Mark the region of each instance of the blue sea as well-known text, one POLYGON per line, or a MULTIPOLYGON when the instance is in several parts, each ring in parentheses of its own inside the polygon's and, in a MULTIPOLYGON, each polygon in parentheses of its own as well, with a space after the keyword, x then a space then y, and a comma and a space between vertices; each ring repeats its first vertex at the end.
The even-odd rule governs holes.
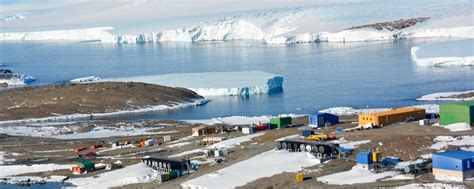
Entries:
MULTIPOLYGON (((234 115, 254 116, 259 115, 275 115, 287 113, 301 114, 314 112, 326 108, 340 106, 348 106, 357 108, 376 107, 400 107, 421 104, 414 99, 425 94, 437 92, 474 90, 474 67, 422 67, 414 65, 410 56, 411 47, 435 44, 440 41, 422 40, 404 40, 392 42, 330 43, 282 45, 270 45, 254 41, 210 42, 195 43, 179 42, 147 44, 129 44, 121 45, 96 42, 79 43, 69 42, 16 42, 0 43, 0 62, 4 68, 36 77, 37 81, 32 85, 44 85, 64 82, 75 78, 94 75, 104 78, 179 73, 240 71, 264 71, 284 76, 284 85, 283 92, 269 95, 253 95, 246 97, 210 97, 211 102, 204 106, 121 118, 126 119, 201 119, 234 115)), ((473 48, 468 42, 467 48, 473 48)))

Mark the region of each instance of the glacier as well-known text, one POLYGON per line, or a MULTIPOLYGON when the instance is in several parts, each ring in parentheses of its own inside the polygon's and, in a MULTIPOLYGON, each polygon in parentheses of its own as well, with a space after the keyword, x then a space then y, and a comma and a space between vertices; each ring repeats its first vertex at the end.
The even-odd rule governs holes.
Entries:
POLYGON ((443 42, 430 44, 426 44, 422 46, 415 46, 411 48, 411 56, 412 60, 416 65, 421 66, 434 66, 438 67, 447 66, 474 66, 474 52, 472 51, 474 42, 474 40, 470 39, 468 40, 459 40, 443 42))
MULTIPOLYGON (((203 6, 208 9, 196 10, 180 14, 180 10, 193 7, 189 4, 163 1, 122 1, 115 3, 85 0, 85 4, 77 4, 73 2, 65 2, 60 6, 51 8, 61 12, 65 19, 51 19, 58 16, 53 11, 40 14, 33 14, 27 19, 3 23, 0 35, 0 41, 97 41, 122 44, 130 43, 183 42, 245 40, 254 40, 269 44, 284 44, 330 42, 394 41, 401 39, 426 38, 474 38, 474 27, 472 23, 473 10, 471 4, 465 1, 442 1, 436 2, 389 1, 383 2, 367 0, 362 2, 356 1, 333 1, 329 2, 301 1, 289 3, 280 2, 264 3, 243 0, 241 5, 234 5, 230 6, 225 2, 214 2, 203 6), (430 20, 406 28, 393 31, 364 28, 356 29, 343 29, 377 22, 414 17, 419 15, 429 16, 430 20), (76 18, 77 16, 67 13, 68 9, 75 10, 78 6, 83 6, 82 11, 88 13, 88 18, 76 18), (260 4, 259 8, 247 8, 245 4, 260 4), (222 4, 223 11, 215 10, 214 4, 222 4), (163 14, 154 14, 156 9, 162 10, 163 14), (122 8, 127 8, 128 12, 124 13, 122 8), (74 28, 79 25, 82 29, 74 28), (384 11, 388 14, 379 14, 384 11), (427 2, 431 5, 426 7, 427 2)), ((22 9, 6 6, 0 14, 16 11, 33 12, 44 5, 35 5, 34 7, 26 6, 22 9)))
POLYGON ((179 87, 186 88, 193 91, 202 96, 234 96, 241 95, 268 94, 277 91, 281 91, 283 88, 283 77, 281 76, 270 73, 258 71, 241 71, 237 72, 213 72, 191 73, 173 74, 157 75, 132 77, 114 78, 105 78, 96 82, 139 82, 162 85, 172 87, 179 87))

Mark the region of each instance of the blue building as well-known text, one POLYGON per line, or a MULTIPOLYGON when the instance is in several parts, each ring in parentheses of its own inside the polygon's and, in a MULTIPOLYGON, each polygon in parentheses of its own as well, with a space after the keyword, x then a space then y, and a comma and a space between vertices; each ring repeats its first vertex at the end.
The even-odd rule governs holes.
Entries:
POLYGON ((358 165, 366 169, 370 169, 371 168, 373 163, 372 158, 372 153, 368 151, 364 151, 356 154, 356 161, 357 165, 358 165))
POLYGON ((449 176, 449 177, 460 181, 464 181, 468 178, 474 178, 474 152, 459 150, 452 150, 452 151, 433 153, 432 156, 433 173, 436 177, 449 176))
POLYGON ((339 123, 339 117, 335 115, 327 113, 322 113, 319 112, 309 115, 309 126, 316 127, 321 127, 333 125, 339 123))

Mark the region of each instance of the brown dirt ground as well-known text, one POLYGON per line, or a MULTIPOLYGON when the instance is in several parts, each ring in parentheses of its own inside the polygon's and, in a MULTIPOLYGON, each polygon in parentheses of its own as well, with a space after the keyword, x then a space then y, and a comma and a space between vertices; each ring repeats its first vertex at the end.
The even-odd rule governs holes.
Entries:
POLYGON ((131 110, 145 107, 161 105, 168 105, 180 102, 189 102, 195 99, 202 97, 189 90, 181 88, 176 88, 140 83, 116 83, 109 82, 105 83, 69 84, 8 89, 0 92, 0 120, 13 120, 29 118, 38 118, 59 115, 64 115, 80 113, 103 113, 124 110, 131 110))
MULTIPOLYGON (((379 129, 363 130, 354 132, 342 133, 336 133, 338 127, 348 128, 356 125, 351 123, 345 123, 323 129, 319 129, 318 132, 332 134, 350 141, 371 140, 371 142, 357 147, 354 154, 368 148, 381 150, 384 156, 395 156, 405 160, 415 159, 422 155, 434 151, 427 148, 434 143, 433 138, 440 135, 460 136, 465 135, 474 135, 474 131, 451 132, 440 127, 419 126, 416 122, 387 126, 379 129)), ((32 163, 73 163, 78 160, 74 151, 43 152, 33 152, 36 151, 72 149, 81 146, 87 146, 97 143, 115 140, 124 141, 136 141, 141 139, 154 138, 161 141, 161 135, 115 137, 100 139, 67 140, 27 137, 20 137, 0 135, 0 150, 9 153, 15 152, 24 154, 13 158, 18 159, 13 163, 40 161, 32 163), (38 161, 46 158, 46 160, 38 161)), ((317 181, 317 177, 348 170, 355 164, 353 155, 345 159, 335 159, 327 162, 322 166, 307 167, 303 171, 308 180, 301 183, 295 182, 295 173, 283 173, 274 175, 270 177, 259 179, 238 188, 269 188, 273 189, 288 188, 373 188, 397 186, 413 183, 434 182, 432 175, 428 174, 418 177, 414 180, 402 181, 387 181, 365 184, 359 184, 342 186, 328 185, 317 181)), ((184 177, 163 183, 154 182, 128 185, 120 188, 140 189, 165 188, 179 188, 182 182, 213 172, 252 157, 256 155, 274 148, 274 140, 283 137, 300 133, 300 127, 268 131, 263 135, 232 149, 232 153, 228 154, 224 162, 220 164, 211 165, 204 165, 197 171, 184 177)), ((171 149, 164 148, 166 144, 158 146, 145 148, 125 148, 102 153, 93 161, 100 162, 116 161, 108 157, 118 157, 127 165, 138 163, 144 155, 163 157, 198 148, 194 142, 207 136, 202 136, 188 140, 191 144, 171 149)), ((162 127, 162 131, 176 130, 180 132, 170 134, 173 140, 190 135, 191 127, 198 125, 173 121, 144 121, 147 127, 162 127)), ((58 174, 74 177, 92 176, 104 172, 104 170, 95 171, 86 175, 77 176, 73 175, 67 170, 30 174, 44 176, 58 174)), ((230 138, 243 135, 235 132, 228 134, 216 134, 210 136, 226 136, 230 138)), ((108 121, 100 124, 116 125, 121 122, 108 121)), ((183 158, 189 158, 202 154, 190 154, 183 158)), ((303 117, 294 121, 303 122, 308 118, 303 117)), ((473 182, 467 182, 468 187, 474 187, 473 182)), ((86 124, 98 124, 95 122, 86 122, 86 124)), ((356 117, 347 117, 348 121, 356 117)), ((105 147, 111 147, 108 143, 105 147)))
POLYGON ((462 94, 458 95, 454 95, 446 97, 444 98, 457 98, 459 99, 470 98, 474 97, 474 92, 472 92, 470 93, 462 94))

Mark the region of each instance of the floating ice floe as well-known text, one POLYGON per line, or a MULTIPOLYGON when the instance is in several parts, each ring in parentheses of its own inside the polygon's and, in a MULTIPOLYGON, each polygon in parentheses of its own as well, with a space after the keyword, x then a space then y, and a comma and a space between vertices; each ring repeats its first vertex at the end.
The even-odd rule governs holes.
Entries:
POLYGON ((452 98, 452 96, 464 95, 465 94, 474 93, 474 90, 470 90, 472 91, 456 92, 446 92, 436 93, 425 95, 416 99, 419 101, 431 101, 444 100, 448 101, 461 100, 474 100, 474 97, 458 98, 452 98))
POLYGON ((262 153, 243 161, 234 164, 219 170, 181 183, 181 187, 187 189, 229 189, 244 185, 260 178, 266 177, 285 172, 295 172, 300 170, 304 167, 308 167, 320 164, 319 160, 306 156, 306 153, 296 153, 285 151, 270 150, 266 152, 262 153))
POLYGON ((413 62, 420 66, 470 66, 474 65, 474 53, 472 49, 473 48, 474 40, 470 39, 468 40, 460 40, 428 44, 421 46, 412 47, 411 51, 411 55, 413 62))
POLYGON ((241 95, 264 94, 272 93, 274 91, 281 91, 283 87, 283 77, 270 73, 258 71, 242 71, 240 72, 212 72, 194 73, 172 74, 145 76, 118 78, 111 78, 99 80, 99 82, 105 82, 109 81, 116 82, 141 82, 145 83, 163 85, 165 86, 186 88, 193 91, 202 96, 228 96, 241 95))

